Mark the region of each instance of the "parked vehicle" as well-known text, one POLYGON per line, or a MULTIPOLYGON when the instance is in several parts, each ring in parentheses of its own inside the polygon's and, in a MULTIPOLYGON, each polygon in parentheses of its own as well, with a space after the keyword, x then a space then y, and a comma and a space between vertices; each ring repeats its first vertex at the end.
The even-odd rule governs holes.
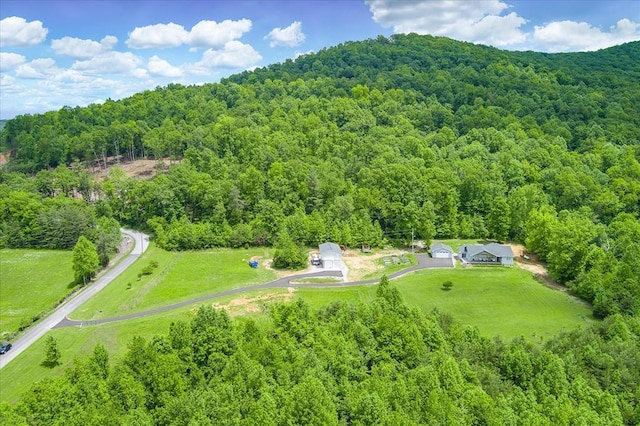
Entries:
POLYGON ((5 343, 3 343, 0 347, 0 354, 4 354, 9 351, 12 347, 12 344, 7 342, 5 343))
POLYGON ((315 253, 314 252, 311 256, 311 264, 315 266, 320 266, 321 264, 321 258, 319 254, 315 253))

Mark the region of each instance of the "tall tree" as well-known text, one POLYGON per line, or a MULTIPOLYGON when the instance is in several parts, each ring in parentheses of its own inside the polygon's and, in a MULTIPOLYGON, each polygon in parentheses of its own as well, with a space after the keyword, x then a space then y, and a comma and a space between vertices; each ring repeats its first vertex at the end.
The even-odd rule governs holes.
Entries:
POLYGON ((73 250, 73 268, 75 275, 76 282, 81 282, 86 286, 87 281, 93 277, 98 270, 100 266, 99 256, 95 245, 85 237, 81 236, 78 240, 73 250))

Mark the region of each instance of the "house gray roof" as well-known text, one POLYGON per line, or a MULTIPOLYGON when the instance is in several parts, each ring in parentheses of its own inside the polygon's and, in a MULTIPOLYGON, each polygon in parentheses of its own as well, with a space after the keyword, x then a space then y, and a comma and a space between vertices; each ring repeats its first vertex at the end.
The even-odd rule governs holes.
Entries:
POLYGON ((471 258, 480 253, 484 251, 493 255, 497 257, 515 257, 510 246, 501 245, 497 243, 493 242, 486 245, 472 245, 474 244, 464 245, 459 247, 459 252, 461 256, 462 252, 463 254, 465 247, 467 252, 467 258, 471 258))
POLYGON ((445 250, 451 253, 453 253, 453 249, 449 246, 445 244, 438 242, 436 243, 431 244, 430 249, 430 250, 433 254, 434 251, 440 251, 445 250))
POLYGON ((323 259, 335 259, 340 260, 342 256, 342 251, 338 245, 330 242, 326 242, 319 245, 320 252, 323 259))

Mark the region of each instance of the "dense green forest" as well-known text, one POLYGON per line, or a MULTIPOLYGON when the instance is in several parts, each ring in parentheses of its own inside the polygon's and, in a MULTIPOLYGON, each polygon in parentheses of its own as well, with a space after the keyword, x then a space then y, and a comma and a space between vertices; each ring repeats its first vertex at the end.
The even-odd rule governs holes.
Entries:
POLYGON ((404 425, 421 424, 444 425, 634 425, 640 423, 640 348, 640 321, 615 315, 589 329, 562 334, 539 348, 519 339, 509 343, 481 337, 477 329, 452 322, 450 317, 437 312, 428 315, 409 309, 384 277, 377 288, 377 297, 371 304, 348 304, 338 302, 314 313, 304 302, 272 305, 266 321, 231 320, 225 311, 202 306, 191 321, 175 321, 167 332, 151 339, 133 338, 123 358, 111 363, 106 349, 98 344, 90 357, 80 359, 62 376, 47 379, 35 385, 16 406, 0 405, 0 412, 5 424, 134 425, 404 425))
POLYGON ((152 230, 159 246, 171 250, 250 245, 313 246, 328 239, 347 246, 382 244, 414 235, 427 241, 436 238, 470 238, 519 241, 546 262, 553 278, 593 304, 595 316, 608 319, 590 329, 562 335, 540 347, 482 339, 474 329, 453 325, 441 313, 426 317, 407 309, 384 284, 378 301, 370 306, 338 304, 313 313, 303 304, 274 306, 269 324, 229 320, 224 313, 203 309, 190 324, 181 323, 151 342, 133 341, 128 355, 109 369, 102 349, 63 376, 37 386, 12 413, 35 423, 49 423, 48 418, 93 419, 96 424, 122 421, 167 424, 193 418, 199 423, 282 424, 638 424, 640 345, 640 78, 640 41, 589 53, 552 54, 511 52, 430 36, 398 35, 349 43, 202 86, 171 85, 118 101, 18 117, 7 122, 0 136, 3 149, 11 152, 11 160, 0 172, 0 245, 4 247, 70 247, 81 234, 96 242, 95 224, 103 221, 152 230), (159 166, 153 179, 135 180, 114 167, 103 182, 93 182, 85 167, 104 168, 115 155, 121 162, 153 157, 159 166))
POLYGON ((598 317, 614 313, 637 314, 640 310, 640 221, 640 61, 640 43, 634 42, 592 53, 548 54, 504 51, 430 36, 398 35, 388 38, 348 43, 266 68, 237 75, 219 83, 193 87, 172 85, 100 105, 15 117, 2 132, 2 145, 11 152, 11 162, 2 173, 0 243, 10 247, 51 246, 43 235, 49 203, 74 203, 60 196, 81 194, 94 215, 116 219, 119 223, 153 230, 161 247, 180 250, 219 246, 272 245, 279 240, 312 246, 329 239, 348 246, 381 245, 385 238, 409 237, 412 228, 419 238, 486 238, 524 242, 547 263, 553 277, 593 304, 598 317), (153 180, 136 181, 115 170, 106 181, 96 184, 82 171, 81 164, 106 167, 106 158, 118 154, 124 161, 144 157, 175 164, 153 180), (28 183, 17 172, 38 173, 28 183))

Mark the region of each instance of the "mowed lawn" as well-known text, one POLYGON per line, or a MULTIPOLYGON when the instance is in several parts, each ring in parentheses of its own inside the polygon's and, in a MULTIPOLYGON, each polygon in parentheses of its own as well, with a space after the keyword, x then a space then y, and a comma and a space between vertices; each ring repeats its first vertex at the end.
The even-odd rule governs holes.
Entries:
MULTIPOLYGON (((391 281, 400 291, 406 304, 418 307, 427 313, 435 309, 451 315, 459 323, 477 326, 482 334, 489 337, 499 335, 506 340, 521 336, 535 342, 541 342, 563 330, 573 329, 593 321, 592 311, 585 303, 563 292, 548 288, 536 281, 530 272, 517 268, 475 266, 467 268, 458 266, 454 269, 435 269, 419 271, 391 281), (454 284, 450 291, 442 290, 442 283, 449 280, 454 284)), ((296 294, 306 300, 315 308, 337 300, 349 300, 367 303, 375 297, 375 286, 327 289, 299 289, 296 294)))
POLYGON ((0 334, 3 338, 17 331, 22 323, 28 322, 36 315, 48 310, 73 290, 74 274, 72 268, 72 252, 57 250, 3 249, 0 252, 0 334))
POLYGON ((142 311, 175 303, 226 290, 268 282, 277 278, 274 272, 265 268, 261 261, 257 270, 248 265, 249 258, 256 257, 267 259, 271 256, 272 250, 268 248, 242 249, 215 249, 203 251, 168 252, 152 245, 143 256, 104 289, 72 314, 70 318, 84 320, 105 318, 142 311), (151 275, 138 275, 153 262, 158 263, 151 275))

